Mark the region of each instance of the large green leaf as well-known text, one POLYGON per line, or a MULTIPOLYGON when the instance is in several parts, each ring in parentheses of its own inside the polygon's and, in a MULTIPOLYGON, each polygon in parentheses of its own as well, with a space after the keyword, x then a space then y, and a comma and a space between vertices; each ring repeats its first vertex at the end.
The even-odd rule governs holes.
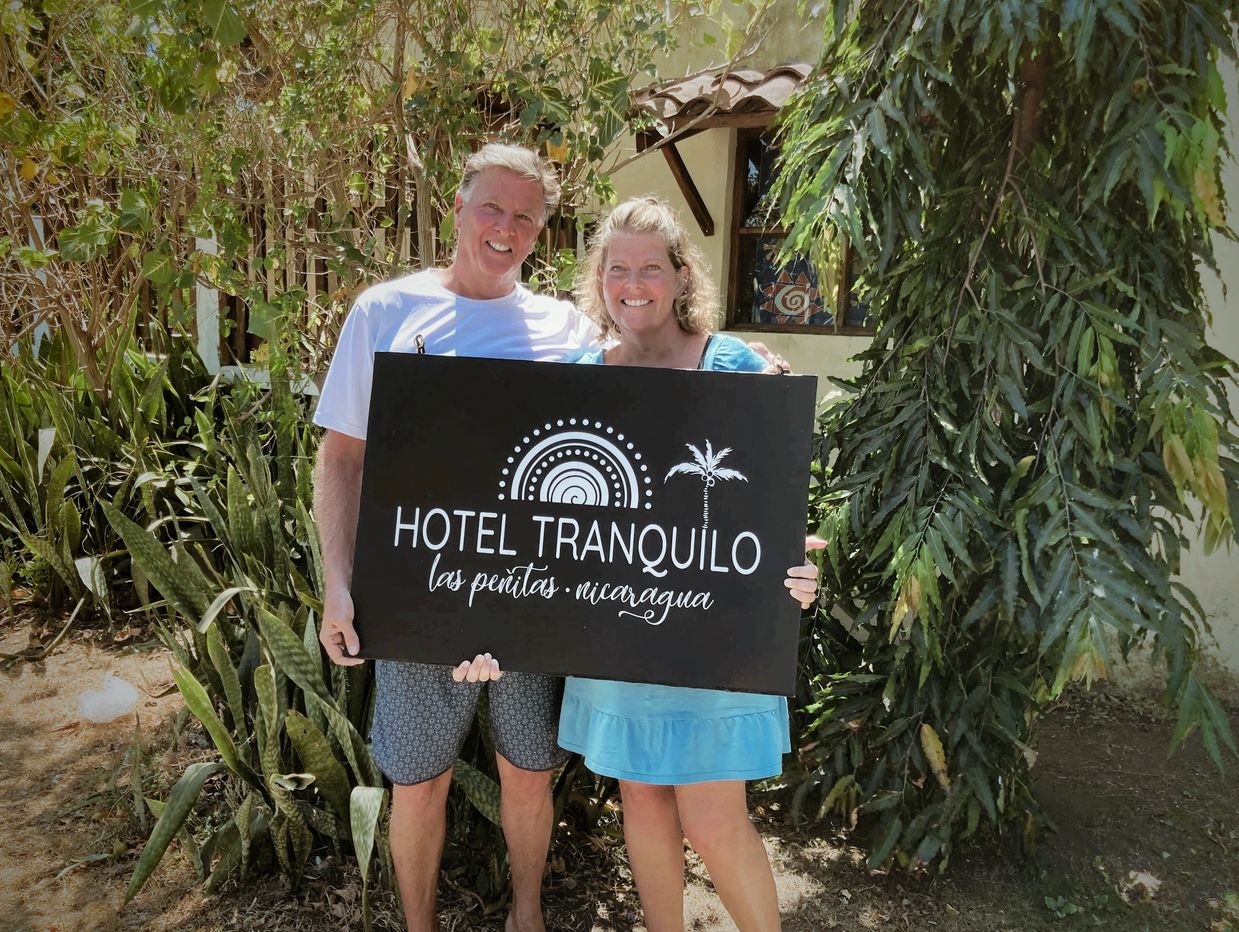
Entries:
POLYGON ((47 428, 43 428, 38 431, 38 449, 36 473, 36 477, 41 477, 46 463, 51 451, 56 435, 56 430, 53 426, 47 428))
POLYGON ((203 13, 209 26, 211 38, 224 46, 232 46, 241 42, 247 34, 245 23, 228 0, 201 0, 203 13))
POLYGON ((64 228, 59 233, 57 238, 60 255, 67 261, 81 263, 90 262, 103 254, 114 239, 115 233, 108 223, 106 217, 91 215, 78 224, 64 228))
POLYGON ((244 875, 249 866, 254 839, 266 828, 266 813, 257 793, 249 792, 234 815, 234 821, 237 827, 240 844, 240 872, 244 875))
POLYGON ((53 469, 46 486, 45 511, 45 522, 51 542, 58 543, 63 530, 60 519, 67 482, 75 469, 75 457, 69 453, 53 469))
POLYGON ((240 680, 218 626, 212 624, 207 631, 208 654, 224 689, 224 695, 232 722, 232 728, 242 746, 248 745, 249 734, 244 701, 240 680))
POLYGON ((227 472, 226 482, 227 512, 227 525, 218 527, 221 536, 226 535, 231 542, 235 553, 239 555, 243 554, 260 555, 261 551, 255 528, 255 519, 247 488, 240 474, 230 465, 227 472))
POLYGON ((220 828, 212 839, 211 854, 218 853, 219 857, 206 878, 203 891, 210 894, 217 892, 221 886, 239 870, 242 862, 241 852, 242 844, 236 821, 230 821, 220 828))
POLYGON ((173 258, 165 252, 157 250, 151 250, 144 255, 142 261, 142 274, 149 281, 158 285, 166 286, 171 283, 176 271, 173 258))
POLYGON ((341 819, 349 819, 349 805, 350 783, 347 773, 337 758, 329 741, 308 718, 295 710, 289 710, 285 717, 284 725, 303 768, 316 776, 315 787, 341 819))
POLYGON ((204 726, 228 768, 256 789, 263 790, 264 783, 248 764, 242 760, 228 731, 216 714, 211 700, 205 688, 184 668, 175 668, 173 672, 174 679, 189 708, 204 726))
POLYGON ((256 612, 260 630, 273 659, 279 669, 304 690, 326 700, 331 697, 322 676, 322 662, 319 655, 311 655, 297 636, 285 622, 259 605, 256 612))
POLYGON ((235 586, 222 591, 215 597, 197 625, 199 632, 207 632, 217 616, 237 595, 247 592, 252 593, 258 591, 252 586, 235 586))
POLYGON ((353 772, 359 782, 366 785, 379 786, 383 785, 383 778, 377 767, 369 750, 357 729, 332 701, 319 698, 314 694, 307 693, 307 699, 313 699, 327 719, 332 737, 342 749, 353 772))
POLYGON ((462 789, 472 805, 495 826, 501 825, 500 808, 500 787, 494 780, 463 760, 458 759, 453 768, 453 782, 462 789))
POLYGON ((125 902, 129 901, 138 893, 155 869, 172 839, 181 828, 197 800, 203 785, 209 777, 223 768, 222 764, 202 762, 190 765, 183 775, 173 787, 168 799, 143 849, 125 894, 125 902))
MULTIPOLYGON (((280 735, 282 731, 282 723, 279 710, 275 672, 269 664, 264 664, 255 671, 254 686, 258 701, 255 719, 255 728, 258 741, 262 770, 268 779, 284 770, 283 757, 280 746, 280 735)), ((277 800, 279 794, 272 791, 277 800)))
POLYGON ((210 605, 212 587, 194 561, 186 555, 176 562, 152 534, 129 519, 110 503, 105 501, 99 503, 109 522, 124 542, 134 562, 140 565, 142 571, 174 608, 186 618, 195 622, 205 614, 210 605))
POLYGON ((382 813, 386 794, 385 790, 379 787, 358 786, 353 789, 350 800, 350 814, 352 835, 355 855, 357 856, 363 883, 363 923, 368 932, 370 927, 369 880, 369 869, 378 823, 382 813))
POLYGON ((84 556, 74 560, 75 568, 83 584, 106 610, 110 611, 107 582, 103 567, 103 560, 96 556, 84 556))

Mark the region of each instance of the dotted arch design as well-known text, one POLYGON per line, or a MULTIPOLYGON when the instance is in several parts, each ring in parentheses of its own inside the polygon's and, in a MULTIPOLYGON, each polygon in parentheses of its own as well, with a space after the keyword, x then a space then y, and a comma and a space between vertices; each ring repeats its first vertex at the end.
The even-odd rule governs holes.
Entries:
POLYGON ((506 500, 624 508, 651 508, 648 470, 634 444, 613 428, 591 419, 568 418, 546 423, 532 431, 517 444, 502 471, 499 499, 506 500))

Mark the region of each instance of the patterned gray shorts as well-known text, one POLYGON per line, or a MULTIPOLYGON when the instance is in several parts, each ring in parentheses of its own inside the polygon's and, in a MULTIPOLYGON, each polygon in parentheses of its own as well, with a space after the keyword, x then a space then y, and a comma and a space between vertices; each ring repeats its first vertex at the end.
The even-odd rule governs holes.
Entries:
MULTIPOLYGON (((375 660, 377 695, 371 734, 373 755, 380 770, 395 784, 407 785, 429 780, 447 771, 455 762, 471 726, 482 683, 453 682, 450 666, 375 660)), ((569 757, 556 743, 563 679, 539 674, 505 671, 499 679, 488 684, 490 727, 497 751, 515 766, 530 771, 553 771, 569 757)))

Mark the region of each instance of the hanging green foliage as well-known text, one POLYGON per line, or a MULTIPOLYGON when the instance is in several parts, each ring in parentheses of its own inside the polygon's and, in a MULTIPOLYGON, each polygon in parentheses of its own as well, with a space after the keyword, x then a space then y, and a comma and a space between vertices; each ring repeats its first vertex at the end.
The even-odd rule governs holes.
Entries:
POLYGON ((1226 102, 1218 60, 1234 58, 1235 5, 1221 0, 1151 4, 1128 0, 863 0, 826 5, 826 44, 815 76, 784 118, 782 200, 790 247, 806 251, 825 239, 848 237, 859 259, 855 298, 867 304, 878 329, 848 396, 823 416, 815 510, 832 540, 825 576, 835 609, 810 632, 798 803, 812 814, 836 810, 868 824, 872 865, 941 863, 982 821, 1021 829, 1031 844, 1037 826, 1029 784, 1037 713, 1071 681, 1103 678, 1134 647, 1149 647, 1166 665, 1166 702, 1179 710, 1175 746, 1195 730, 1218 765, 1236 748, 1224 713, 1197 675, 1195 660, 1209 624, 1196 597, 1176 578, 1190 529, 1200 528, 1206 549, 1232 544, 1239 498, 1239 443, 1226 393, 1235 387, 1235 365, 1207 344, 1200 268, 1213 266, 1212 237, 1228 235, 1220 177, 1226 102))
MULTIPOLYGON (((710 14, 720 0, 700 3, 498 0, 466 4, 453 0, 311 0, 291 4, 266 0, 88 0, 74 3, 13 1, 0 10, 0 59, 6 80, 0 95, 0 137, 13 166, 0 200, 0 260, 6 267, 5 308, 0 314, 0 337, 10 340, 47 322, 65 327, 92 390, 108 393, 108 371, 100 351, 151 313, 175 329, 194 331, 194 285, 216 288, 232 307, 223 324, 237 361, 248 362, 243 329, 265 339, 281 321, 304 371, 320 372, 353 296, 365 284, 444 259, 451 246, 451 202, 462 159, 483 140, 500 138, 541 149, 562 167, 568 213, 591 196, 610 192, 603 161, 623 133, 630 91, 674 43, 679 24, 710 14)), ((532 273, 541 284, 554 283, 561 242, 548 233, 532 273)), ((576 242, 566 220, 563 240, 576 242)))

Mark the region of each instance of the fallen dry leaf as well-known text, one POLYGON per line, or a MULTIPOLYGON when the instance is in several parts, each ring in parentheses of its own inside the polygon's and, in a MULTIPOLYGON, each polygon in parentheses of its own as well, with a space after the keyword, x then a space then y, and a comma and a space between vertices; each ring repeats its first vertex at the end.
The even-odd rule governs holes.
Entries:
POLYGON ((1163 881, 1150 873, 1143 871, 1130 871, 1128 877, 1128 881, 1122 892, 1124 900, 1128 902, 1146 902, 1152 900, 1156 895, 1163 881))

